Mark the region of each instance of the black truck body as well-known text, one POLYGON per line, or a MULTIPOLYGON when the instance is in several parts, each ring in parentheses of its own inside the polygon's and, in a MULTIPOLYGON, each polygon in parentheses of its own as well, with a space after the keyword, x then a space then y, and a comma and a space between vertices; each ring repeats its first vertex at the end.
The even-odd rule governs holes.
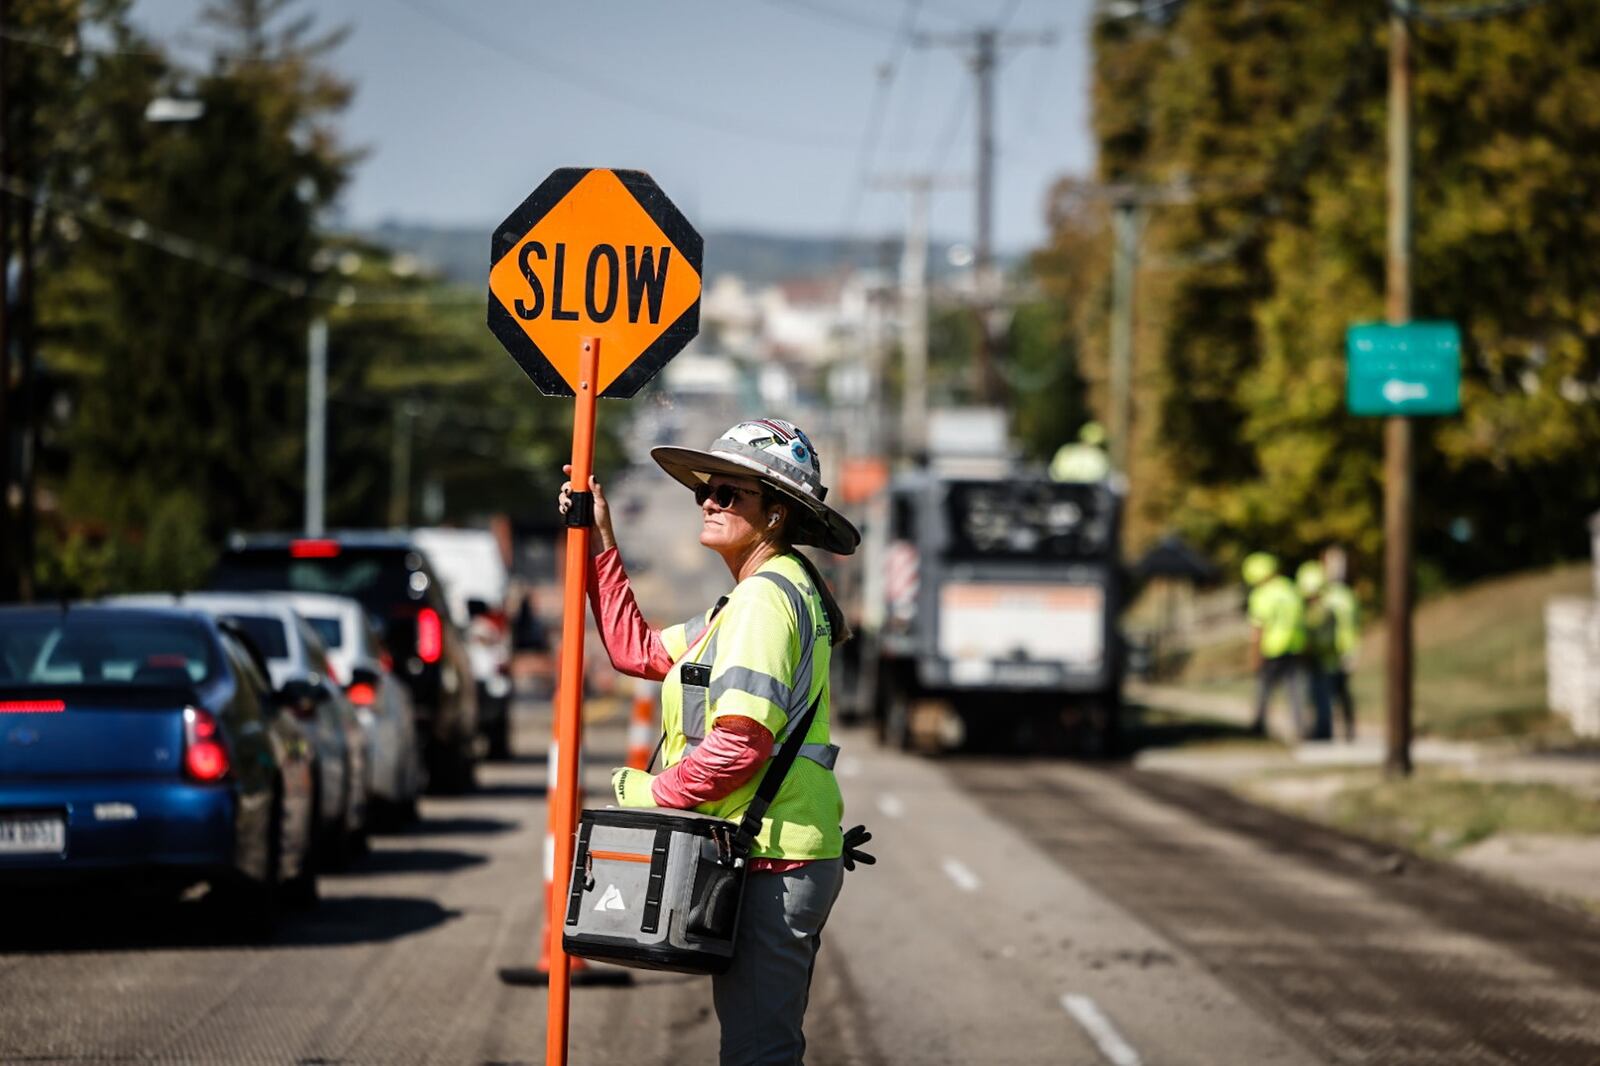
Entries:
POLYGON ((942 723, 959 723, 959 736, 945 736, 946 743, 1099 752, 1116 747, 1124 655, 1117 622, 1123 603, 1123 575, 1119 551, 1121 498, 1108 483, 1060 483, 1010 466, 1001 476, 962 475, 923 469, 896 476, 868 514, 858 647, 846 660, 854 669, 840 679, 846 711, 873 717, 887 745, 911 747, 921 707, 943 703, 942 723))

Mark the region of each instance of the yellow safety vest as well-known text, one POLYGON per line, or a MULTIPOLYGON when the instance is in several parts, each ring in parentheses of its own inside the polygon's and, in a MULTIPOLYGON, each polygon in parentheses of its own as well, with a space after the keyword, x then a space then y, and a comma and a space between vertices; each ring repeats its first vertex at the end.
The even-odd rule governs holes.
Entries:
POLYGON ((1360 638, 1358 602, 1351 587, 1341 582, 1330 582, 1322 592, 1322 600, 1332 614, 1335 622, 1335 649, 1340 658, 1346 658, 1356 651, 1360 638))
POLYGON ((1248 612, 1251 622, 1261 630, 1260 653, 1267 658, 1275 658, 1290 654, 1298 654, 1305 650, 1306 638, 1303 601, 1293 582, 1283 575, 1278 575, 1262 583, 1251 592, 1248 602, 1248 612))
MULTIPOLYGON (((813 699, 821 698, 800 752, 767 812, 751 856, 787 859, 827 859, 842 854, 842 798, 832 767, 838 749, 830 744, 828 687, 832 635, 825 609, 803 565, 792 554, 775 558, 738 584, 718 607, 661 633, 667 651, 675 660, 663 683, 664 766, 674 765, 709 733, 717 718, 727 714, 748 717, 768 728, 780 744, 789 721, 801 718, 813 699)), ((733 820, 742 817, 762 778, 759 772, 731 795, 696 807, 702 813, 733 820)))

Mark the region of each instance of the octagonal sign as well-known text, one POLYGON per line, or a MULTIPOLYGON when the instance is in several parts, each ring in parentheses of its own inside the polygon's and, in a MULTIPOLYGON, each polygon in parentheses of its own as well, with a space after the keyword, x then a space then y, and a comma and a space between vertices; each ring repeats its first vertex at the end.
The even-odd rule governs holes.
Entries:
POLYGON ((698 333, 703 240, 645 172, 594 168, 563 168, 555 171, 497 228, 492 238, 487 325, 544 395, 573 396, 577 388, 580 344, 583 336, 601 339, 596 395, 611 398, 631 397, 698 333))

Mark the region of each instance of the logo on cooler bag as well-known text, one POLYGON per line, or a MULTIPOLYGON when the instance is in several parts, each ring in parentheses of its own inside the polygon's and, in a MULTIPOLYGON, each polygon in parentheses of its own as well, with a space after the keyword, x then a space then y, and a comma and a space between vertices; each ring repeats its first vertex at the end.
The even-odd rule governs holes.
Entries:
POLYGON ((619 890, 614 884, 610 884, 603 893, 593 909, 597 911, 626 911, 626 905, 619 890))

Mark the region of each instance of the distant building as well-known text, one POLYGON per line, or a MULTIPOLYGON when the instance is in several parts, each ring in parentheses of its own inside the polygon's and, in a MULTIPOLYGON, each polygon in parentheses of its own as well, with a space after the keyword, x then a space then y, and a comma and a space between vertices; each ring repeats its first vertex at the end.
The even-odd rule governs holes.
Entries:
POLYGON ((889 280, 876 272, 850 270, 824 276, 791 279, 752 290, 736 275, 720 275, 711 282, 702 299, 702 324, 718 348, 742 359, 765 362, 776 360, 811 372, 844 358, 859 358, 875 336, 882 335, 882 323, 873 323, 873 315, 883 316, 882 301, 873 299, 889 280))

